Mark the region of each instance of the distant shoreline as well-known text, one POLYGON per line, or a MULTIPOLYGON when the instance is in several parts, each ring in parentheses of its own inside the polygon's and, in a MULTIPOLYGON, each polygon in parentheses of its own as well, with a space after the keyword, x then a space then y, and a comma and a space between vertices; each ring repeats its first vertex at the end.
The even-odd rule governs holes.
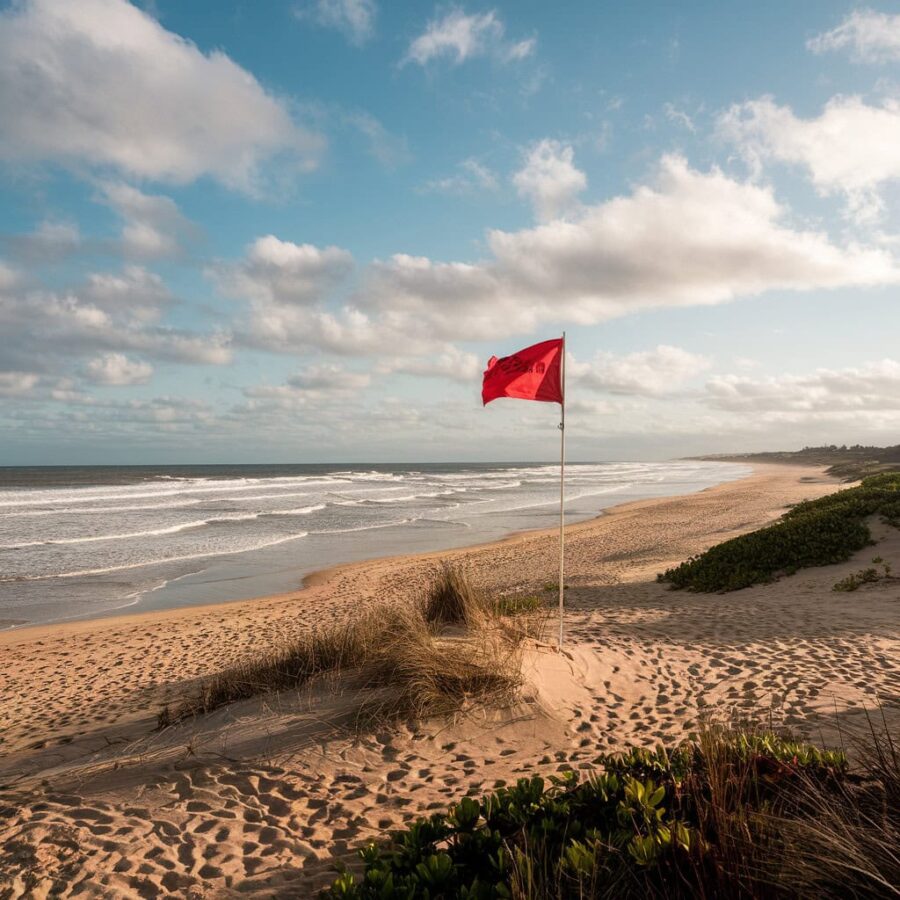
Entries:
MULTIPOLYGON (((86 482, 70 489, 62 480, 34 495, 49 506, 98 506, 89 519, 97 531, 121 531, 130 541, 121 545, 137 555, 156 556, 155 542, 169 540, 166 534, 206 523, 204 532, 218 541, 255 543, 263 533, 248 530, 265 521, 265 545, 192 557, 190 548, 181 544, 170 563, 162 559, 118 573, 99 567, 129 561, 99 557, 109 544, 85 544, 72 527, 88 517, 69 517, 64 534, 55 532, 52 519, 42 512, 43 533, 25 539, 77 546, 77 559, 67 547, 70 570, 92 570, 64 582, 48 576, 0 585, 0 594, 9 600, 1 614, 5 628, 15 630, 251 600, 299 590, 323 570, 400 555, 455 551, 557 526, 558 472, 555 467, 476 464, 420 464, 409 469, 390 466, 351 471, 324 465, 259 470, 231 469, 239 486, 227 489, 218 472, 210 482, 211 469, 193 470, 184 485, 174 480, 121 485, 116 472, 110 485, 91 483, 96 475, 75 474, 86 482), (122 509, 148 509, 156 521, 98 521, 104 505, 124 502, 122 509), (243 494, 261 492, 264 504, 242 503, 243 494), (145 549, 136 534, 163 535, 145 549), (282 500, 279 491, 303 491, 303 499, 282 500), (124 493, 149 506, 128 506, 136 501, 119 499, 124 493), (229 531, 216 531, 219 514, 229 531), (230 500, 220 514, 214 507, 230 500), (171 494, 174 515, 167 512, 171 494), (300 518, 277 518, 286 512, 300 518)), ((739 478, 750 469, 737 465, 672 461, 665 463, 575 464, 567 484, 567 527, 590 520, 623 503, 683 494, 739 478)), ((10 504, 34 503, 28 490, 9 496, 10 504)), ((24 539, 11 531, 5 543, 24 539)))
MULTIPOLYGON (((498 536, 475 540, 470 543, 452 545, 407 553, 391 550, 354 558, 342 559, 332 564, 317 565, 303 572, 298 570, 293 586, 284 590, 271 590, 204 602, 187 600, 178 604, 164 605, 148 603, 146 598, 155 595, 154 599, 159 597, 159 590, 149 591, 140 600, 133 600, 107 611, 58 617, 50 620, 30 622, 11 615, 0 621, 0 645, 5 634, 31 632, 37 629, 46 629, 73 627, 93 622, 103 622, 188 611, 198 611, 295 595, 319 584, 331 574, 352 567, 395 559, 438 557, 442 555, 470 551, 479 551, 530 536, 559 534, 556 524, 548 528, 512 528, 498 536)), ((566 525, 567 534, 576 528, 598 521, 634 504, 649 503, 681 496, 688 496, 699 491, 680 492, 676 482, 664 486, 672 488, 672 493, 657 497, 650 496, 637 499, 627 499, 584 516, 568 511, 573 520, 566 525)), ((700 492, 736 482, 746 475, 736 478, 724 478, 699 490, 700 492)), ((216 564, 216 557, 211 558, 196 575, 201 576, 216 564)), ((219 583, 225 588, 233 584, 233 579, 209 581, 210 589, 219 583)), ((193 575, 172 579, 171 584, 179 583, 193 575)))

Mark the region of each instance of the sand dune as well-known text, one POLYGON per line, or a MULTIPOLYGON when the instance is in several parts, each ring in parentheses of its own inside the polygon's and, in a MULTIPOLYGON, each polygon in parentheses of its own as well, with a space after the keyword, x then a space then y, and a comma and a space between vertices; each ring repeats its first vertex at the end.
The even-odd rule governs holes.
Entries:
POLYGON ((566 653, 536 643, 525 653, 525 688, 515 707, 358 736, 347 730, 359 700, 338 683, 323 682, 305 691, 234 704, 211 715, 153 734, 152 719, 162 702, 190 688, 192 680, 285 636, 350 614, 362 604, 413 597, 422 587, 438 557, 454 559, 490 590, 533 593, 552 581, 557 552, 553 533, 532 533, 487 547, 356 565, 321 574, 301 593, 242 603, 0 634, 3 689, 0 773, 0 896, 151 897, 167 891, 186 897, 305 896, 331 878, 330 866, 367 839, 468 792, 480 792, 524 774, 590 766, 599 750, 676 740, 695 727, 702 715, 764 710, 803 734, 832 736, 880 700, 892 716, 900 705, 900 579, 887 579, 850 594, 832 593, 831 585, 878 554, 900 574, 900 531, 874 524, 878 545, 845 564, 807 570, 778 582, 724 595, 695 595, 669 591, 652 579, 657 571, 737 532, 758 526, 780 514, 787 504, 837 489, 816 470, 762 466, 753 477, 688 497, 631 504, 571 529, 566 653))

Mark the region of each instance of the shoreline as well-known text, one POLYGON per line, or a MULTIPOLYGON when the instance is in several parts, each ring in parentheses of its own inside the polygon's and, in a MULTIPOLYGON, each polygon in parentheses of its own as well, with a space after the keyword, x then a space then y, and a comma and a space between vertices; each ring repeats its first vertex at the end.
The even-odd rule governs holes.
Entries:
MULTIPOLYGON (((526 531, 541 531, 558 517, 547 509, 559 503, 533 494, 547 478, 511 470, 516 479, 503 487, 525 484, 521 500, 514 491, 512 505, 504 493, 495 512, 487 492, 501 483, 467 475, 456 487, 466 494, 475 489, 476 504, 468 516, 460 498, 448 504, 449 518, 402 504, 399 522, 393 505, 380 517, 364 514, 365 526, 344 528, 331 512, 324 524, 298 522, 277 540, 263 540, 240 530, 193 555, 186 548, 138 548, 137 557, 150 557, 140 564, 118 565, 129 560, 107 560, 104 549, 73 557, 69 547, 62 577, 49 574, 56 566, 23 564, 12 558, 10 581, 24 584, 4 584, 0 633, 195 607, 247 601, 301 590, 306 579, 323 570, 389 557, 453 550, 490 543, 526 531), (475 477, 475 488, 466 480, 475 477)), ((566 506, 567 527, 595 518, 608 507, 637 500, 681 495, 740 478, 751 470, 747 466, 673 461, 656 464, 587 464, 586 476, 576 466, 566 506)), ((64 533, 44 532, 45 543, 73 543, 70 526, 64 533)), ((358 472, 364 502, 372 488, 365 479, 376 472, 358 472)), ((261 518, 266 513, 255 508, 253 514, 232 517, 239 520, 261 518)), ((325 501, 308 509, 281 511, 304 513, 332 505, 325 501)), ((156 535, 156 530, 140 532, 137 525, 116 530, 156 535)), ((20 537, 10 532, 10 547, 20 537)), ((427 473, 410 470, 412 475, 426 477, 427 473)))
POLYGON ((351 673, 236 701, 209 713, 159 730, 157 716, 165 706, 196 695, 204 679, 233 665, 266 658, 279 648, 368 611, 421 601, 441 560, 463 569, 473 585, 491 596, 538 596, 555 606, 558 531, 544 528, 449 552, 379 558, 315 572, 301 590, 250 600, 33 628, 0 635, 0 723, 0 795, 13 811, 0 844, 0 868, 68 886, 91 898, 169 893, 229 897, 312 896, 333 878, 333 865, 354 858, 357 848, 466 794, 479 795, 523 777, 591 767, 598 753, 676 745, 707 722, 760 721, 816 744, 843 742, 847 734, 864 733, 872 708, 896 718, 900 665, 900 626, 896 579, 882 579, 849 596, 833 586, 870 562, 874 553, 900 572, 900 531, 883 522, 871 523, 877 550, 869 546, 842 563, 804 569, 789 577, 724 594, 673 592, 654 575, 722 541, 767 525, 794 504, 842 489, 818 467, 759 466, 746 478, 678 496, 626 502, 567 529, 565 652, 540 639, 522 648, 520 687, 509 706, 468 709, 449 719, 406 720, 359 730, 359 714, 371 696, 351 673))
MULTIPOLYGON (((298 586, 292 590, 236 598, 212 603, 190 604, 164 609, 125 611, 131 607, 140 605, 140 601, 118 607, 107 614, 67 617, 45 622, 18 624, 0 629, 0 648, 17 642, 8 639, 15 635, 22 635, 25 640, 36 636, 51 637, 57 629, 74 632, 89 631, 92 626, 111 626, 137 620, 177 619, 185 615, 211 613, 224 607, 263 602, 283 603, 313 588, 327 587, 330 582, 343 574, 377 564, 386 564, 393 561, 399 565, 410 561, 435 559, 446 555, 470 552, 485 552, 512 544, 522 539, 539 538, 558 535, 558 525, 550 528, 523 529, 510 532, 502 537, 460 546, 409 554, 403 553, 379 555, 319 568, 300 576, 298 586)), ((675 494, 627 501, 601 509, 598 513, 565 526, 567 536, 610 517, 651 505, 712 492, 751 479, 768 467, 768 463, 747 463, 750 474, 718 483, 686 494, 675 494)), ((818 471, 822 466, 796 466, 818 471)))
MULTIPOLYGON (((198 682, 211 674, 271 652, 314 631, 347 622, 361 610, 414 601, 428 589, 440 561, 463 568, 474 584, 494 596, 540 596, 555 601, 558 570, 558 530, 554 528, 518 533, 497 541, 452 550, 378 558, 320 570, 310 575, 299 589, 245 600, 14 629, 0 633, 0 680, 8 687, 0 701, 0 755, 5 769, 21 767, 34 752, 67 756, 94 752, 110 739, 120 740, 152 732, 159 710, 196 690, 198 682)), ((682 608, 686 600, 654 582, 657 573, 714 544, 773 521, 792 503, 833 492, 841 486, 816 468, 756 467, 752 475, 687 494, 626 502, 567 528, 566 618, 571 624, 597 603, 616 606, 636 592, 666 606, 682 608)))

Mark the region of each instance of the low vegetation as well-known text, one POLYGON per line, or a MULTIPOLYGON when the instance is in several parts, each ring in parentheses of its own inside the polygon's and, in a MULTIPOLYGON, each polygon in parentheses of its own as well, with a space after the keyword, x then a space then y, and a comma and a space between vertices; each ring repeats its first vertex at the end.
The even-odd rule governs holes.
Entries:
POLYGON ((161 728, 192 716, 208 713, 227 704, 271 692, 296 689, 323 675, 344 675, 361 691, 361 713, 365 716, 403 716, 418 718, 450 712, 469 703, 501 703, 514 695, 521 681, 519 653, 523 638, 540 634, 544 623, 543 606, 525 599, 492 601, 473 586, 463 572, 445 565, 437 574, 420 604, 382 606, 358 613, 352 621, 309 633, 263 656, 253 658, 202 680, 196 692, 176 705, 164 707, 157 720, 161 728))
POLYGON ((597 769, 581 781, 574 770, 548 778, 523 778, 480 799, 465 797, 446 812, 417 820, 382 846, 372 844, 361 850, 362 872, 343 871, 324 895, 331 900, 386 900, 390 898, 635 898, 894 897, 900 880, 900 762, 889 739, 876 739, 869 752, 867 772, 851 774, 843 752, 828 752, 769 733, 736 732, 715 729, 673 750, 639 751, 597 757, 597 769))
POLYGON ((866 518, 879 514, 892 525, 900 525, 900 473, 869 476, 860 485, 796 505, 775 524, 724 542, 658 576, 658 581, 670 583, 673 588, 704 592, 731 591, 776 579, 779 575, 792 574, 802 568, 843 562, 872 542, 866 518))
POLYGON ((827 474, 845 481, 857 481, 872 475, 900 470, 900 445, 885 447, 858 445, 826 445, 814 447, 806 447, 798 451, 782 451, 734 454, 720 454, 700 458, 711 460, 746 462, 777 463, 825 466, 827 474))
POLYGON ((891 577, 891 566, 879 557, 872 559, 874 565, 850 574, 833 585, 832 590, 836 592, 852 592, 857 590, 864 584, 876 583, 891 577), (880 565, 880 570, 875 567, 880 565))

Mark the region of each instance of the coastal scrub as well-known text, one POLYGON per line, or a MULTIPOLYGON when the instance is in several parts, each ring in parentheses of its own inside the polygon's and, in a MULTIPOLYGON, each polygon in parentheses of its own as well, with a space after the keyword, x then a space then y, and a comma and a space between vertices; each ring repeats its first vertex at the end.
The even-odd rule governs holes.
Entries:
POLYGON ((879 513, 886 522, 896 527, 900 524, 900 472, 866 477, 859 486, 800 503, 791 509, 775 524, 721 543, 658 576, 658 581, 669 583, 673 588, 702 592, 730 591, 774 580, 781 575, 790 575, 803 568, 843 562, 872 542, 871 533, 865 519, 879 513))

